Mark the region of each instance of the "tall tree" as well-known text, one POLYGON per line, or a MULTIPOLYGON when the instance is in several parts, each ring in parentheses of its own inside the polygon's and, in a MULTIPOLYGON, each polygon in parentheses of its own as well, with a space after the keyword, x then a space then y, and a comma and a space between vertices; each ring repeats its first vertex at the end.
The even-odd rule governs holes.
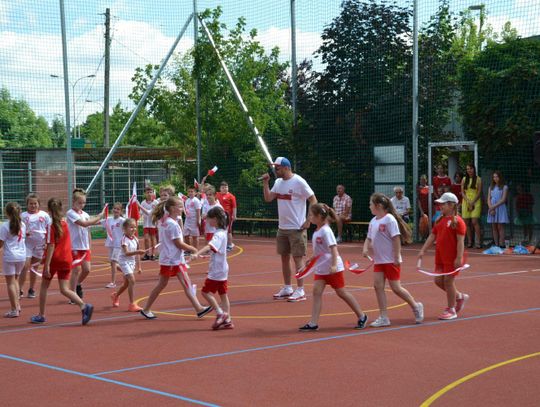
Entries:
POLYGON ((46 120, 42 117, 35 114, 26 101, 13 99, 9 92, 6 88, 0 89, 0 147, 52 147, 51 134, 46 120))

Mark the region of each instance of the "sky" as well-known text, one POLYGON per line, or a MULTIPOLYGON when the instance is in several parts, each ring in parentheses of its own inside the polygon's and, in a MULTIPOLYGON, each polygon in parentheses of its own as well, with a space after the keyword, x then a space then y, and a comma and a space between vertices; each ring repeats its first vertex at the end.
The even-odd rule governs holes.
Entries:
MULTIPOLYGON (((136 68, 151 63, 158 64, 168 51, 193 8, 193 0, 64 0, 65 4, 71 107, 75 102, 75 110, 71 114, 79 124, 90 114, 102 109, 103 96, 104 14, 106 7, 111 9, 112 42, 111 47, 111 108, 118 101, 128 108, 132 107, 128 97, 132 87, 131 79, 136 68)), ((26 100, 34 111, 51 122, 55 117, 64 118, 63 68, 61 38, 59 0, 0 0, 0 86, 6 87, 14 98, 26 100)), ((198 0, 198 9, 212 8, 220 4, 223 10, 223 22, 232 27, 239 16, 245 16, 248 28, 257 28, 259 41, 269 50, 276 45, 282 50, 281 58, 286 61, 290 56, 290 0, 198 0)), ((320 33, 340 12, 341 0, 296 0, 297 44, 297 60, 312 58, 313 52, 321 45, 320 33)), ((540 0, 484 0, 489 22, 497 32, 509 20, 522 37, 540 34, 540 0)), ((438 7, 438 0, 419 0, 419 24, 425 23, 438 7)), ((184 52, 193 45, 193 26, 189 26, 176 51, 184 52)), ((460 11, 481 3, 477 0, 449 0, 452 10, 460 11)), ((397 0, 400 5, 410 4, 410 0, 397 0)))

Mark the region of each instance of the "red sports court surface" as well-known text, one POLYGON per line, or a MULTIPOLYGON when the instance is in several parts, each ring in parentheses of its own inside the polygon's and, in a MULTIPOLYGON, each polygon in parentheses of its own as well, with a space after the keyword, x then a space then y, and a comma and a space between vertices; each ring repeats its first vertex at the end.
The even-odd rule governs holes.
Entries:
MULTIPOLYGON (((139 313, 127 313, 127 299, 122 295, 120 308, 112 308, 110 297, 112 290, 103 287, 109 280, 109 270, 102 241, 94 241, 92 274, 84 284, 86 300, 95 306, 93 319, 87 327, 80 326, 80 312, 58 293, 56 280, 49 293, 46 325, 31 325, 28 320, 37 310, 38 299, 22 298, 22 316, 14 319, 0 318, 0 374, 3 378, 0 396, 2 406, 40 405, 45 406, 149 405, 260 406, 538 406, 540 395, 540 256, 487 256, 470 250, 468 261, 472 267, 458 277, 458 288, 471 296, 458 320, 440 322, 437 317, 445 306, 445 294, 434 286, 431 278, 415 271, 418 246, 405 246, 402 282, 416 299, 424 303, 426 320, 416 326, 410 309, 392 293, 388 293, 391 327, 354 330, 355 318, 346 305, 327 287, 323 302, 323 315, 318 332, 299 332, 297 328, 310 320, 311 298, 298 304, 272 300, 272 295, 281 285, 280 262, 272 239, 238 238, 236 247, 229 257, 231 271, 229 281, 235 330, 211 331, 214 314, 197 321, 178 281, 172 279, 153 307, 159 319, 146 321, 139 313)), ((346 282, 373 321, 377 316, 376 298, 371 286, 372 275, 370 271, 360 275, 346 274, 346 282)), ((157 281, 158 262, 143 262, 144 273, 137 276, 136 296, 142 303, 157 281)), ((192 262, 190 272, 193 282, 201 286, 207 269, 207 258, 192 262)), ((352 262, 360 260, 361 245, 354 243, 340 246, 341 255, 352 262)), ((0 285, 0 308, 3 313, 9 309, 5 284, 0 285)), ((422 263, 429 268, 433 263, 433 251, 422 263)), ((312 277, 307 277, 307 291, 311 290, 312 277)))

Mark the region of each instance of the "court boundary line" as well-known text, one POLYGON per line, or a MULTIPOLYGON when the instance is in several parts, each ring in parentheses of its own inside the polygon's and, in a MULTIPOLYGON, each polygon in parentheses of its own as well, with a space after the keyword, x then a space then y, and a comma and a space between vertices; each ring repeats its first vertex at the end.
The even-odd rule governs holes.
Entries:
POLYGON ((208 407, 219 407, 219 405, 206 402, 201 400, 193 399, 188 397, 151 388, 137 385, 112 379, 97 376, 90 374, 43 363, 4 354, 0 354, 0 358, 30 365, 44 368, 76 376, 112 384, 137 390, 152 394, 158 395, 191 403, 208 407))
POLYGON ((481 319, 527 313, 530 312, 540 311, 540 307, 508 311, 497 313, 484 314, 452 320, 446 321, 434 321, 420 324, 410 325, 405 325, 389 328, 364 330, 359 332, 315 338, 299 341, 295 341, 278 344, 243 349, 213 354, 204 355, 163 362, 148 364, 113 370, 98 372, 92 375, 99 376, 121 373, 155 367, 158 367, 214 358, 230 356, 241 354, 282 348, 323 342, 331 340, 344 339, 358 336, 379 334, 409 329, 445 325, 474 320, 481 319))

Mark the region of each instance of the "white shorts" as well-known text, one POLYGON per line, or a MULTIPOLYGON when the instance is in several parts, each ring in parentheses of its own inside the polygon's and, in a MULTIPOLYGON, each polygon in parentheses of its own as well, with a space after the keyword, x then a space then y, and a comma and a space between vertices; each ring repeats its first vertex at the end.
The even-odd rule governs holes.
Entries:
POLYGON ((21 272, 25 264, 25 261, 19 262, 9 262, 3 261, 2 272, 3 276, 18 276, 21 272))
POLYGON ((124 276, 125 275, 126 276, 130 274, 134 274, 135 268, 136 263, 134 262, 132 263, 119 263, 119 266, 124 276))
POLYGON ((25 246, 26 248, 26 258, 36 258, 41 259, 44 257, 45 249, 45 244, 43 243, 32 243, 27 241, 25 246))
POLYGON ((196 237, 200 236, 199 227, 195 224, 197 223, 188 223, 186 222, 184 226, 183 232, 184 236, 192 236, 196 237))
POLYGON ((120 254, 121 254, 122 250, 121 248, 108 247, 109 253, 109 260, 112 261, 118 262, 120 254))

